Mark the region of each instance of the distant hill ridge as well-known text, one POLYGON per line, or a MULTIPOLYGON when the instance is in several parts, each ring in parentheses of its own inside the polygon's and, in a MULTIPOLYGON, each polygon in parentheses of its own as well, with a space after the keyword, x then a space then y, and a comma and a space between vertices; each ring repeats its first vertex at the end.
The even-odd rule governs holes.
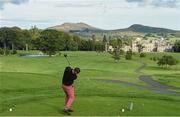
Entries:
POLYGON ((135 24, 133 25, 132 25, 128 28, 126 29, 128 30, 136 32, 149 33, 161 33, 162 32, 167 33, 171 33, 180 32, 178 31, 169 29, 156 27, 146 26, 139 24, 135 24))
POLYGON ((95 31, 102 30, 97 28, 96 28, 87 24, 81 22, 79 23, 64 23, 61 25, 54 26, 49 28, 49 29, 53 29, 65 31, 69 32, 70 31, 76 31, 74 32, 83 31, 95 31))
POLYGON ((173 30, 165 28, 154 27, 141 25, 142 24, 134 24, 127 28, 122 29, 110 30, 105 30, 98 28, 92 26, 85 23, 79 22, 81 23, 64 23, 61 25, 54 26, 52 27, 47 28, 49 29, 53 29, 69 32, 95 32, 99 31, 97 32, 104 32, 113 31, 124 32, 129 31, 143 33, 175 33, 180 32, 180 31, 177 30, 173 30))

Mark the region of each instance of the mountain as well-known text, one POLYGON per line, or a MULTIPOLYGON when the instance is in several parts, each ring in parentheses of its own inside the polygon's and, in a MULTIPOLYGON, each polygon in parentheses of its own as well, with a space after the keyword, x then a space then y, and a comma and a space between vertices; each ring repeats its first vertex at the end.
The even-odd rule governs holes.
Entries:
POLYGON ((130 26, 130 27, 122 29, 112 30, 105 30, 94 27, 84 23, 80 22, 81 23, 64 23, 64 24, 51 27, 47 28, 50 29, 55 29, 57 30, 69 32, 79 33, 98 32, 104 32, 102 33, 111 32, 129 32, 146 33, 180 33, 180 31, 176 30, 174 30, 163 28, 156 27, 146 26, 139 24, 135 24, 130 26))
POLYGON ((175 33, 180 32, 180 31, 174 30, 163 28, 156 27, 146 26, 138 24, 133 24, 135 25, 132 25, 129 27, 128 28, 115 30, 116 31, 121 31, 119 32, 124 31, 130 31, 134 32, 147 33, 175 33))
POLYGON ((97 31, 101 31, 101 29, 94 27, 84 23, 80 22, 81 23, 64 23, 64 24, 51 27, 48 29, 55 29, 60 31, 71 32, 82 32, 97 31))

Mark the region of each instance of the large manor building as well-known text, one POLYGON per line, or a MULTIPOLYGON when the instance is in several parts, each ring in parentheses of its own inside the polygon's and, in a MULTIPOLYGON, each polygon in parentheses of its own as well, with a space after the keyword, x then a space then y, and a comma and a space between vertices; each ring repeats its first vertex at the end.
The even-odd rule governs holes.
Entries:
MULTIPOLYGON (((138 46, 139 44, 142 45, 143 49, 142 47, 142 52, 160 52, 171 51, 172 49, 172 45, 163 38, 155 39, 144 39, 141 37, 137 37, 136 39, 132 41, 132 45, 126 46, 128 45, 123 46, 122 49, 122 50, 127 51, 130 49, 134 52, 138 52, 138 46)), ((108 47, 108 51, 113 51, 114 49, 110 44, 108 47)))

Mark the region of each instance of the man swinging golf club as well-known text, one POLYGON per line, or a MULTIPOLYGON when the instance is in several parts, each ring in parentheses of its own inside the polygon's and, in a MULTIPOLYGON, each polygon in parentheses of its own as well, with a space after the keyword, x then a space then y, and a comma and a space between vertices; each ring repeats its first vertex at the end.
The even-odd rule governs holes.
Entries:
MULTIPOLYGON (((81 73, 80 72, 80 68, 77 67, 75 68, 74 69, 69 66, 65 68, 62 81, 62 87, 64 91, 65 95, 65 106, 63 111, 69 115, 71 114, 69 113, 74 111, 71 109, 71 105, 73 102, 75 98, 74 94, 74 90, 73 83, 76 78, 77 80, 77 74, 81 73)), ((69 64, 70 66, 70 64, 67 58, 67 55, 64 55, 64 56, 68 62, 69 64)))

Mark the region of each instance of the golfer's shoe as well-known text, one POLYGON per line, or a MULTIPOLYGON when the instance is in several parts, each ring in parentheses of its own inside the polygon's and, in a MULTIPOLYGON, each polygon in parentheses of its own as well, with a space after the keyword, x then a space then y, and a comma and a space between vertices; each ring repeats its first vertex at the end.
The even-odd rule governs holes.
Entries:
POLYGON ((74 112, 74 110, 72 109, 68 109, 69 112, 74 112))
POLYGON ((72 115, 71 114, 68 109, 64 109, 63 112, 64 112, 68 115, 72 115))

